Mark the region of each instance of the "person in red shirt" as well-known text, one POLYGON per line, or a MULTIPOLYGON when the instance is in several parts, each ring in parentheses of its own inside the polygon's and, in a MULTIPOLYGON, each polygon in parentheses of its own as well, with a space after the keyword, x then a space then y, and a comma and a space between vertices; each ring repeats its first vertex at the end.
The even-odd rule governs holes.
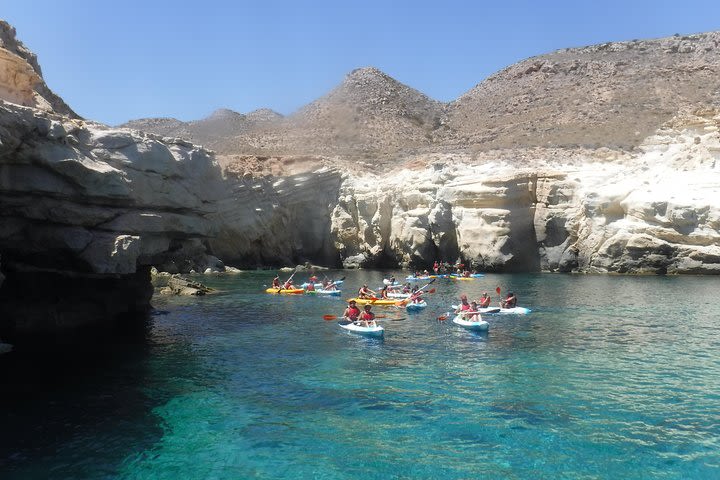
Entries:
POLYGON ((373 312, 371 312, 371 305, 364 305, 364 311, 360 315, 360 319, 365 327, 373 326, 372 327, 377 325, 375 321, 375 316, 373 312))
POLYGON ((487 292, 483 292, 483 293, 479 301, 479 306, 482 308, 487 308, 489 307, 491 303, 491 299, 489 296, 487 292))
POLYGON ((343 317, 347 320, 354 322, 357 321, 361 313, 360 309, 357 306, 355 300, 350 300, 346 309, 343 314, 343 317))
POLYGON ((516 307, 517 302, 517 298, 515 294, 511 292, 510 292, 504 300, 501 300, 501 307, 504 308, 512 308, 516 307))
POLYGON ((458 307, 456 311, 456 313, 460 313, 465 311, 469 311, 471 309, 471 305, 469 303, 466 295, 462 294, 460 297, 461 303, 458 307))

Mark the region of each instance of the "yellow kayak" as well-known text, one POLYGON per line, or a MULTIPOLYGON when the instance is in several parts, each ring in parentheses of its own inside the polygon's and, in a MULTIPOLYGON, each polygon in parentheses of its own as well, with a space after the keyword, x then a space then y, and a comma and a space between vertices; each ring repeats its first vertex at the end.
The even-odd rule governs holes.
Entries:
POLYGON ((372 305, 389 306, 395 305, 398 300, 392 299, 380 299, 364 298, 366 299, 360 298, 352 298, 347 301, 354 300, 358 304, 363 305, 368 304, 372 305))
POLYGON ((277 294, 302 294, 304 293, 304 289, 300 288, 296 289, 284 289, 272 288, 273 287, 265 289, 266 293, 277 294))

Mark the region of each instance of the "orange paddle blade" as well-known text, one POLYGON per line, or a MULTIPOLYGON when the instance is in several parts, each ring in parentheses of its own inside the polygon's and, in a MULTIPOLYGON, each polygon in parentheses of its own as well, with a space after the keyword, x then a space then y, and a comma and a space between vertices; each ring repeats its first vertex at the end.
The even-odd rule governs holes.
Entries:
POLYGON ((437 289, 433 288, 427 292, 430 293, 431 293, 431 294, 436 292, 436 290, 437 289))
POLYGON ((501 293, 501 289, 498 285, 498 287, 496 287, 496 291, 498 295, 499 294, 501 293))
POLYGON ((323 315, 323 319, 327 321, 338 319, 336 315, 331 315, 327 314, 329 315, 323 315))

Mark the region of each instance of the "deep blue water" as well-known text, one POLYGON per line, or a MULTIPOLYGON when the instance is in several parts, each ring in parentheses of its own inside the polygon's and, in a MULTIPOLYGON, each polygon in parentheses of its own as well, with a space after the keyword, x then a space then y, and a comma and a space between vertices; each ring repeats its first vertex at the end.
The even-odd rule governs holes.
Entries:
MULTIPOLYGON (((197 277, 220 292, 203 298, 155 298, 156 310, 140 328, 124 330, 109 337, 42 352, 22 350, 0 358, 0 479, 54 478, 191 479, 291 478, 306 479, 475 478, 720 479, 720 278, 538 275, 492 275, 470 282, 436 281, 425 312, 413 314, 387 309, 386 332, 384 340, 364 339, 322 319, 323 314, 341 314, 343 299, 269 295, 262 292, 273 273, 255 272, 235 276, 197 277), (526 316, 488 316, 490 331, 477 335, 436 319, 462 292, 474 297, 497 286, 518 293, 519 304, 534 309, 526 316)), ((346 298, 365 281, 378 287, 383 275, 374 271, 331 272, 345 277, 346 298)))

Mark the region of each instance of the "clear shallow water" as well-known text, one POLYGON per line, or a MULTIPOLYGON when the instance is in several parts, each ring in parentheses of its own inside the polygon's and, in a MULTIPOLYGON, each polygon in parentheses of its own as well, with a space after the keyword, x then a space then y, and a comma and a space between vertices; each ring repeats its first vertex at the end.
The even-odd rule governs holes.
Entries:
MULTIPOLYGON (((21 351, 0 358, 1 387, 0 475, 3 479, 58 478, 176 479, 181 478, 385 478, 654 478, 681 479, 720 478, 720 302, 716 301, 720 278, 626 277, 545 275, 492 275, 470 282, 435 281, 436 293, 427 297, 429 307, 419 315, 375 308, 402 321, 387 321, 384 340, 364 339, 321 319, 323 314, 341 314, 344 304, 341 299, 267 295, 261 292, 273 275, 262 272, 201 279, 221 293, 201 299, 155 298, 156 311, 144 328, 42 354, 21 351), (520 305, 534 309, 528 316, 488 316, 490 332, 478 335, 436 320, 463 291, 473 298, 496 287, 517 292, 520 305)), ((383 275, 378 271, 346 271, 345 292, 354 292, 365 281, 377 287, 383 275)))

